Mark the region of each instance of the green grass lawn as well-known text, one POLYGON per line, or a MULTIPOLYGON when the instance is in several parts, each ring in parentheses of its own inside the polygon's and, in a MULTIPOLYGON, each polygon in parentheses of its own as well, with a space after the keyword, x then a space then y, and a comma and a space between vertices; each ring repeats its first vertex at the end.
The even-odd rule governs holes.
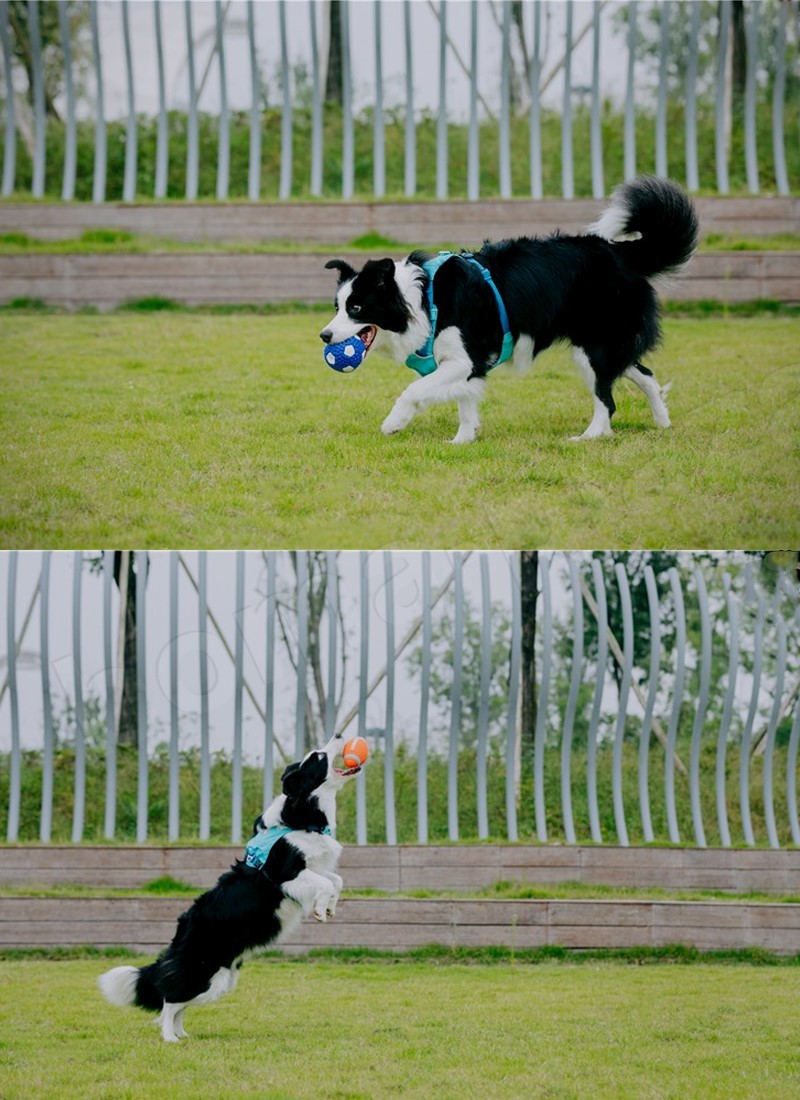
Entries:
POLYGON ((149 1014, 107 1006, 93 983, 112 959, 17 961, 0 963, 0 1095, 7 1099, 45 1097, 259 1097, 286 1100, 401 1096, 461 1100, 466 1096, 513 1098, 543 1097, 718 1098, 785 1098, 800 1093, 800 1047, 797 1042, 798 968, 714 965, 631 966, 616 962, 544 963, 537 965, 436 965, 430 962, 259 961, 245 965, 237 992, 211 1006, 187 1010, 185 1025, 191 1037, 179 1045, 163 1044, 149 1014))
POLYGON ((456 429, 455 408, 429 409, 398 437, 384 438, 379 427, 411 373, 374 355, 354 376, 339 376, 325 367, 317 335, 330 311, 265 316, 164 313, 97 316, 4 313, 0 318, 0 383, 3 390, 0 471, 0 545, 16 547, 175 546, 500 547, 758 547, 796 544, 799 533, 797 415, 800 392, 800 321, 795 316, 667 319, 665 346, 651 361, 662 383, 671 380, 672 431, 656 431, 646 401, 626 381, 617 387, 616 437, 577 445, 567 440, 588 424, 592 405, 565 349, 550 350, 527 378, 500 371, 490 380, 482 439, 466 448, 448 445, 456 429))

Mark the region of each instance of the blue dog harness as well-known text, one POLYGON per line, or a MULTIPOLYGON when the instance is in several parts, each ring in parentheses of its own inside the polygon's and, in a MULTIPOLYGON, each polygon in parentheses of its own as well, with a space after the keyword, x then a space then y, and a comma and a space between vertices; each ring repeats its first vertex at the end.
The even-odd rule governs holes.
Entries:
POLYGON ((437 257, 427 261, 422 265, 428 276, 427 292, 431 327, 430 334, 425 344, 406 359, 406 365, 422 376, 430 375, 438 368, 433 353, 433 345, 436 333, 438 309, 434 302, 433 289, 434 278, 441 265, 452 257, 457 256, 477 267, 494 294, 503 331, 503 336, 500 354, 493 367, 508 360, 513 352, 513 341, 505 305, 488 269, 470 254, 440 251, 437 257))
MULTIPOLYGON (((245 861, 246 865, 258 870, 262 870, 275 843, 281 838, 291 832, 298 831, 285 826, 274 825, 255 835, 248 843, 245 850, 245 861)), ((329 826, 323 828, 315 827, 308 827, 305 831, 331 836, 332 832, 329 826)))

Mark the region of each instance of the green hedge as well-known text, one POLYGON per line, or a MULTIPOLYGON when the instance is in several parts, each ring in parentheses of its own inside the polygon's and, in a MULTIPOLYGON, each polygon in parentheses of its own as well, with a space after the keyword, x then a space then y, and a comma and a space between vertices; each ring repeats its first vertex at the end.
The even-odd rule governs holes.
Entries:
MULTIPOLYGON (((338 107, 327 105, 324 117, 323 197, 329 199, 341 196, 342 115, 338 107)), ((602 115, 603 154, 606 192, 624 178, 623 114, 606 103, 602 115)), ((268 108, 262 114, 262 198, 277 199, 280 170, 280 111, 268 108)), ((230 118, 230 198, 246 198, 249 155, 249 115, 239 111, 230 118)), ((309 198, 311 147, 311 112, 298 108, 293 115, 293 197, 309 198)), ((417 197, 434 198, 436 191, 436 118, 427 113, 417 125, 417 197)), ((546 110, 542 117, 542 157, 545 195, 557 197, 561 194, 561 116, 546 110)), ((386 119, 386 176, 388 197, 399 197, 403 193, 405 132, 403 114, 390 112, 386 119)), ((168 198, 182 198, 185 194, 187 116, 179 111, 169 113, 169 155, 168 198)), ((199 116, 199 198, 213 198, 216 193, 217 138, 218 120, 212 115, 199 116)), ((355 190, 357 197, 372 197, 373 126, 370 111, 355 120, 355 190)), ((157 120, 141 115, 138 123, 137 196, 151 198, 154 190, 157 120)), ((713 105, 698 106, 698 147, 700 190, 714 192, 716 188, 713 105)), ((591 196, 590 117, 588 108, 579 108, 574 115, 575 194, 591 196)), ((489 121, 480 126, 480 196, 495 197, 499 194, 498 123, 489 121)), ((118 120, 107 125, 107 200, 122 199, 127 124, 118 120)), ((528 117, 514 118, 511 129, 512 186, 515 197, 530 195, 528 117)), ((449 130, 450 198, 466 198, 468 127, 451 123, 449 130)), ((57 199, 61 194, 64 154, 64 124, 50 119, 46 139, 46 196, 57 199)), ((76 199, 91 200, 94 156, 94 123, 87 121, 78 124, 76 199)), ((767 193, 775 189, 770 105, 764 102, 758 106, 757 133, 761 189, 767 193)), ((672 102, 668 112, 668 163, 671 176, 685 180, 684 105, 672 102)), ((800 109, 794 101, 786 105, 785 120, 787 166, 791 186, 800 186, 800 145, 796 140, 800 109)), ((655 123, 653 115, 641 112, 637 117, 637 170, 652 173, 655 163, 655 123)), ((732 193, 746 193, 743 131, 737 122, 731 134, 730 185, 732 193)), ((24 142, 18 139, 16 185, 19 196, 31 193, 32 163, 24 142)))
MULTIPOLYGON (((401 745, 395 758, 395 794, 398 842, 413 843, 417 840, 416 756, 401 745)), ((122 746, 118 751, 116 840, 130 842, 136 840, 136 751, 122 746)), ((54 754, 53 841, 70 840, 73 805, 74 753, 65 747, 54 754)), ((167 837, 169 776, 167 746, 161 746, 149 766, 149 840, 164 843, 167 837)), ((215 843, 230 842, 232 765, 228 756, 216 755, 211 770, 211 835, 215 843)), ((41 753, 23 754, 20 841, 36 841, 39 836, 41 785, 41 753)), ((104 757, 92 749, 87 758, 85 841, 102 841, 105 797, 104 757)), ((199 761, 196 751, 181 756, 180 781, 181 840, 192 841, 198 838, 199 802, 199 761)), ((474 752, 463 750, 458 757, 458 789, 460 840, 477 840, 476 762, 474 752)), ((447 841, 447 759, 431 755, 428 768, 429 840, 447 841)), ((383 758, 374 752, 366 770, 368 840, 373 843, 385 842, 383 758)), ((560 785, 560 749, 548 748, 545 761, 545 801, 549 841, 564 841, 560 785)), ((487 789, 490 833, 494 840, 505 840, 505 762, 496 749, 489 758, 487 789)), ((631 843, 643 841, 638 802, 637 744, 630 739, 623 754, 623 795, 631 843)), ((612 751, 609 743, 598 747, 598 795, 603 841, 616 843, 612 796, 612 751)), ((650 754, 650 791, 652 820, 657 842, 668 841, 664 797, 663 750, 656 744, 650 754)), ((708 744, 701 759, 702 808, 708 844, 719 844, 714 784, 715 748, 708 744)), ((572 763, 572 798, 577 840, 590 841, 586 784, 586 755, 575 752, 572 763)), ((247 764, 243 769, 242 835, 249 836, 254 819, 262 808, 262 772, 247 764)), ((743 844, 738 807, 738 751, 731 746, 727 756, 727 802, 733 844, 743 844)), ((526 766, 518 797, 519 836, 523 840, 536 839, 532 774, 526 766)), ((781 843, 790 843, 785 800, 785 751, 776 752, 774 774, 775 809, 781 843)), ((753 825, 758 843, 765 843, 761 757, 752 761, 750 793, 753 825)), ((355 841, 355 782, 350 782, 339 796, 338 837, 347 844, 355 841)), ((681 839, 690 846, 694 843, 687 778, 676 771, 676 798, 681 839)), ((10 758, 0 756, 0 836, 6 834, 10 758)), ((688 766, 688 744, 678 750, 688 766)))

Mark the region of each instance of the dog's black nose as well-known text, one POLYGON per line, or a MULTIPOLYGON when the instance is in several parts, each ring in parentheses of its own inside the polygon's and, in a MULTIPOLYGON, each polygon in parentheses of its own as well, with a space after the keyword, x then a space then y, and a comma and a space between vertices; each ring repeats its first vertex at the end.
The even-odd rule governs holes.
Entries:
POLYGON ((332 330, 325 328, 320 333, 320 337, 322 341, 326 344, 330 344, 332 337, 332 330))

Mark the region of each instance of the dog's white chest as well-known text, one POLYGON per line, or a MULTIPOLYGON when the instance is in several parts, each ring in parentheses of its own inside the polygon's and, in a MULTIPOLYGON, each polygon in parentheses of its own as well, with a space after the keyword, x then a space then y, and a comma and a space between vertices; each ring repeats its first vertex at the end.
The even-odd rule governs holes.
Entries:
POLYGON ((342 845, 332 836, 316 833, 292 833, 289 841, 304 854, 308 869, 315 871, 335 871, 342 852, 342 845))

